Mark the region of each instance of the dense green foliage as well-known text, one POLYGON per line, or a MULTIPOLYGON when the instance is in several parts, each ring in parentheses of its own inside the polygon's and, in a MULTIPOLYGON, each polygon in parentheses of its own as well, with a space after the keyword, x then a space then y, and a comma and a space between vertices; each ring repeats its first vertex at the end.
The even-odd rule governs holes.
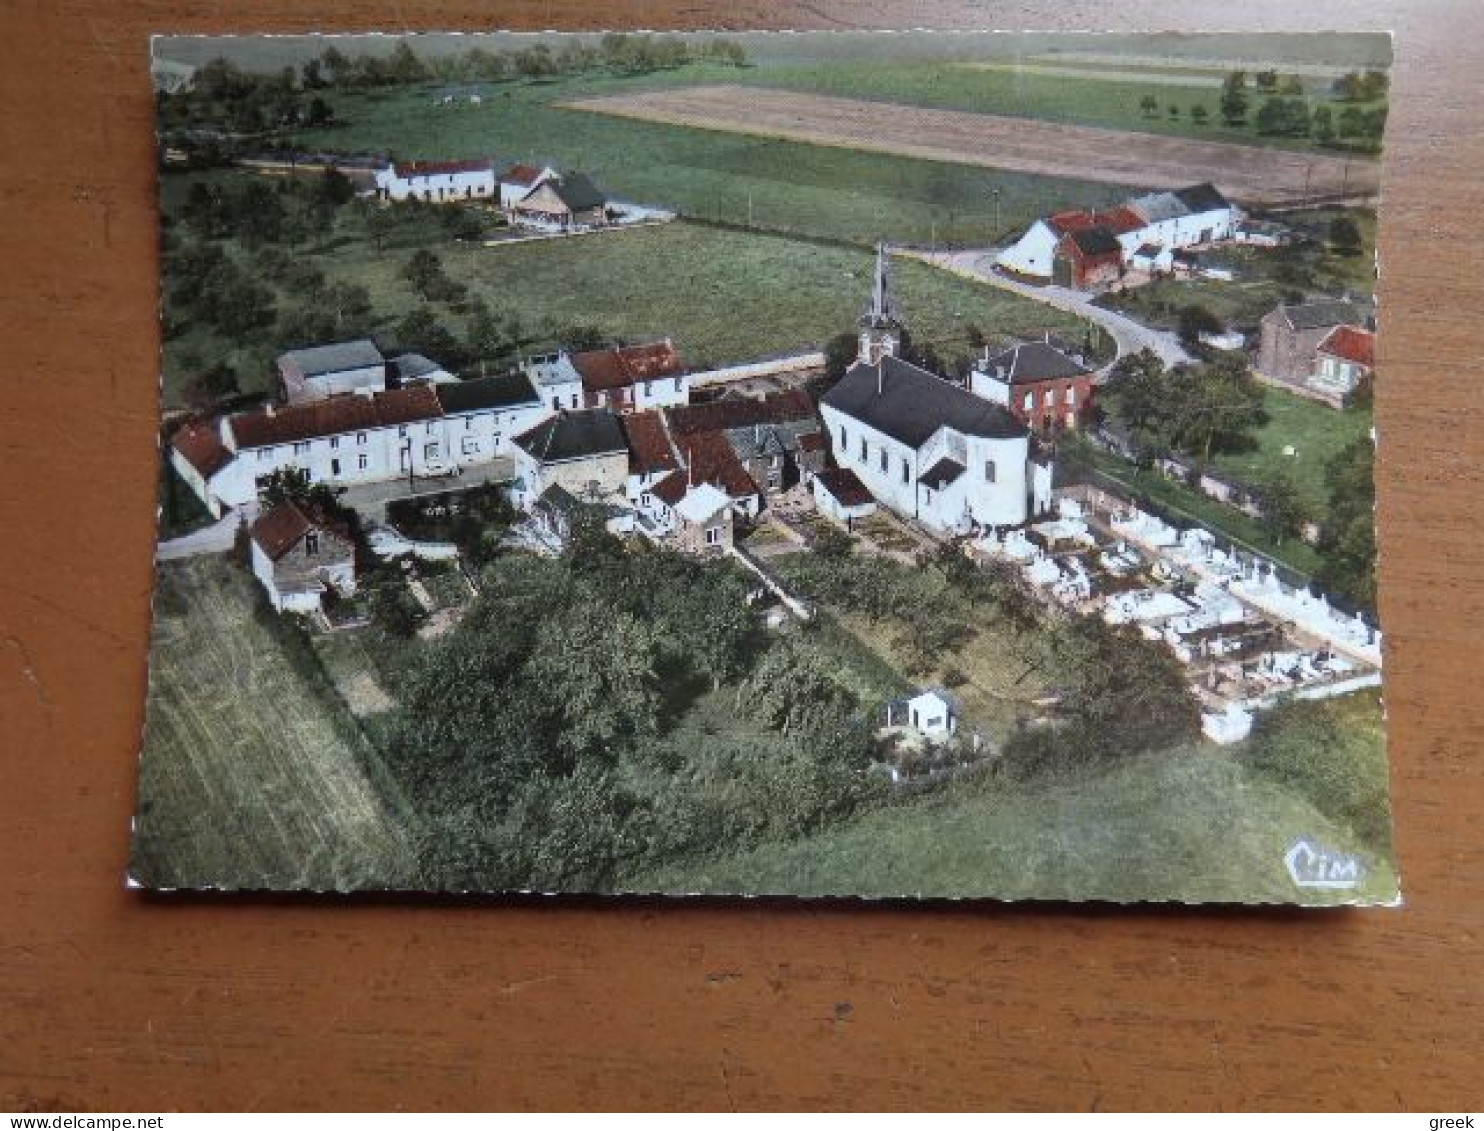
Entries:
POLYGON ((1374 444, 1367 435, 1357 438, 1324 465, 1329 492, 1328 509, 1322 525, 1319 546, 1323 559, 1318 578, 1325 588, 1373 609, 1376 599, 1376 542, 1375 527, 1374 444))
POLYGON ((1176 366, 1167 370, 1149 350, 1123 358, 1114 366, 1103 402, 1109 415, 1124 426, 1137 446, 1151 453, 1178 451, 1209 461, 1214 453, 1250 446, 1253 432, 1263 421, 1263 392, 1244 359, 1222 355, 1205 364, 1176 366))
POLYGON ((663 552, 630 554, 592 520, 580 523, 571 551, 560 559, 502 557, 485 569, 482 594, 455 631, 433 645, 408 680, 389 748, 390 765, 425 819, 424 867, 433 883, 449 886, 579 888, 611 885, 618 866, 764 835, 796 836, 853 810, 878 788, 864 772, 871 749, 859 703, 804 642, 762 639, 747 603, 748 583, 736 571, 663 552), (709 696, 727 696, 754 731, 751 742, 716 741, 688 721, 709 696))

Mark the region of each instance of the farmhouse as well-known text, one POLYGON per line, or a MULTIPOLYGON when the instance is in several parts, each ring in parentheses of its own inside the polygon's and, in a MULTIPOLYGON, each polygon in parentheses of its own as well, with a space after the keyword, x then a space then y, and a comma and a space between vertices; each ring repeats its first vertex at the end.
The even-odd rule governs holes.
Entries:
POLYGON ((1344 325, 1358 325, 1362 319, 1360 308, 1349 300, 1325 300, 1280 305, 1260 320, 1260 335, 1256 369, 1259 375, 1295 386, 1303 386, 1313 371, 1319 345, 1335 328, 1344 325))
POLYGON ((356 590, 354 547, 349 531, 303 502, 286 501, 268 510, 253 523, 250 532, 252 567, 275 610, 308 613, 319 611, 325 594, 332 591, 349 596, 356 590))
POLYGON ((1080 357, 1069 355, 1046 341, 1032 341, 1018 344, 993 356, 987 353, 970 374, 970 390, 979 396, 1008 408, 1012 416, 1029 427, 1044 434, 1065 428, 1077 428, 1091 408, 1095 376, 1080 357))
POLYGON ((1141 270, 1167 270, 1171 264, 1168 256, 1181 249, 1235 238, 1242 213, 1208 182, 1176 190, 1147 193, 1108 210, 1066 210, 1036 221, 1017 242, 998 256, 997 266, 1014 275, 1081 288, 1097 287, 1117 279, 1110 240, 1118 244, 1118 267, 1135 266, 1141 270))
POLYGON ((636 346, 621 346, 572 354, 570 364, 580 377, 585 406, 591 408, 609 408, 621 413, 689 403, 691 385, 689 371, 671 340, 667 339, 636 346))
POLYGON ((881 249, 871 305, 862 319, 861 355, 823 400, 820 407, 837 466, 851 470, 879 502, 936 530, 948 532, 1021 524, 1050 505, 1051 466, 1033 459, 1028 429, 1003 406, 980 397, 894 356, 901 329, 890 295, 885 253, 881 249))
POLYGON ((591 180, 581 173, 564 173, 542 180, 514 204, 513 213, 520 220, 544 227, 552 227, 562 230, 599 226, 606 222, 606 200, 591 180))
POLYGON ((235 457, 224 441, 218 424, 210 421, 192 421, 183 425, 171 436, 167 449, 169 462, 179 476, 203 502, 213 517, 220 518, 232 504, 223 500, 217 478, 230 467, 235 457))
POLYGON ((607 409, 563 410, 515 438, 518 506, 522 500, 534 500, 556 485, 580 500, 595 502, 624 496, 629 472, 629 449, 620 417, 607 409))
POLYGON ((290 404, 318 399, 341 393, 382 391, 387 387, 388 361, 371 339, 363 339, 326 344, 285 352, 276 359, 280 398, 290 404))
POLYGON ((847 468, 830 468, 819 472, 811 479, 811 489, 818 509, 827 516, 849 527, 857 519, 868 517, 876 511, 876 503, 870 492, 855 474, 847 468))
POLYGON ((417 200, 429 202, 443 202, 496 199, 498 195, 493 164, 486 160, 390 163, 374 175, 378 198, 395 201, 417 200))
POLYGON ((1318 345, 1313 370, 1308 380, 1309 386, 1337 407, 1341 407, 1374 372, 1374 333, 1359 326, 1343 325, 1333 329, 1318 345))
POLYGON ((515 373, 437 385, 435 392, 443 412, 447 457, 463 464, 483 463, 510 452, 513 438, 532 427, 549 413, 530 381, 523 373, 515 373))
POLYGON ((558 175, 556 170, 548 166, 535 166, 527 164, 516 164, 501 174, 498 179, 499 204, 503 209, 510 210, 524 197, 540 184, 558 175))

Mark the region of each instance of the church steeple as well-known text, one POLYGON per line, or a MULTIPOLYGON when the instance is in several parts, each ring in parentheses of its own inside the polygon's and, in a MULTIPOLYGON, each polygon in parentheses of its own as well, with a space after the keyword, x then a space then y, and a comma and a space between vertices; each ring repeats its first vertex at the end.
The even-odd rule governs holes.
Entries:
POLYGON ((902 324, 891 285, 889 252, 884 241, 877 244, 877 253, 870 304, 860 320, 859 361, 871 365, 878 364, 883 356, 895 356, 899 343, 902 324))

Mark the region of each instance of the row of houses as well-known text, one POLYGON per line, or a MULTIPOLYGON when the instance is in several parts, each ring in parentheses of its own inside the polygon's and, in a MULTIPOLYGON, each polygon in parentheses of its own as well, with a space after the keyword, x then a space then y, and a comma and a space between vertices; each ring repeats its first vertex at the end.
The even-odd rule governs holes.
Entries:
POLYGON ((1076 209, 1061 211, 1035 221, 1019 239, 997 257, 998 267, 1010 274, 1033 281, 1090 290, 1117 282, 1131 266, 1150 271, 1170 270, 1175 251, 1240 238, 1244 215, 1210 182, 1172 191, 1153 192, 1132 198, 1110 209, 1076 209))
POLYGON ((598 226, 608 221, 607 200, 587 175, 576 172, 561 172, 551 167, 518 163, 498 173, 491 159, 476 160, 391 162, 374 174, 375 192, 380 199, 395 201, 417 200, 434 203, 471 202, 485 201, 496 205, 516 219, 535 224, 569 229, 598 226))

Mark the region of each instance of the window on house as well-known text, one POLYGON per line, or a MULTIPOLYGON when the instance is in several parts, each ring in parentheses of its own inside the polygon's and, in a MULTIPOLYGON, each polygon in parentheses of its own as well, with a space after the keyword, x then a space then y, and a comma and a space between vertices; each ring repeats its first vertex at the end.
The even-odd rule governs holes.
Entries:
POLYGON ((932 488, 924 487, 925 495, 925 502, 927 505, 931 505, 933 500, 933 495, 934 493, 932 488))
POLYGON ((889 454, 883 446, 879 453, 879 462, 881 471, 884 473, 889 470, 889 454))
POLYGON ((339 449, 339 437, 332 437, 330 440, 330 446, 332 450, 339 449))
POLYGON ((1023 409, 1028 413, 1033 411, 1034 403, 1034 397, 1032 393, 1028 392, 1024 395, 1023 402, 1023 409))
POLYGON ((356 442, 359 445, 365 445, 367 442, 367 434, 364 432, 357 433, 356 442))
POLYGON ((579 407, 579 395, 575 391, 571 396, 571 406, 574 410, 579 407))
POLYGON ((903 458, 901 462, 901 470, 902 482, 905 484, 910 482, 910 465, 907 459, 903 458))
POLYGON ((267 462, 271 461, 274 451, 270 448, 259 449, 257 453, 259 462, 267 462))
POLYGON ((398 437, 405 438, 408 434, 408 429, 406 425, 400 425, 398 428, 398 437))
POLYGON ((295 442, 293 446, 293 455, 307 454, 311 448, 310 442, 306 441, 304 442, 295 442))
POLYGON ((466 416, 464 419, 464 427, 466 431, 471 430, 473 422, 473 417, 466 416))
POLYGON ((848 450, 848 439, 847 432, 843 424, 840 429, 840 446, 842 451, 848 450))
POLYGON ((705 532, 705 541, 707 545, 717 545, 721 543, 723 532, 723 527, 708 527, 705 532))
POLYGON ((432 435, 434 431, 434 422, 430 421, 425 424, 425 434, 432 435))
POLYGON ((868 458, 868 444, 866 438, 862 436, 860 443, 860 457, 863 462, 868 458))
POLYGON ((358 457, 357 463, 360 470, 366 470, 369 465, 369 460, 367 454, 361 453, 358 457))
POLYGON ((640 500, 643 506, 648 507, 652 505, 652 496, 650 492, 646 491, 641 493, 640 500))
POLYGON ((313 530, 305 534, 305 549, 306 555, 311 556, 317 555, 319 548, 319 534, 313 530))
POLYGON ((479 446, 477 439, 474 437, 465 436, 462 441, 462 452, 465 456, 478 454, 479 446))
POLYGON ((1070 385, 1065 388, 1064 395, 1064 402, 1069 405, 1075 404, 1075 387, 1070 385))
POLYGON ((435 442, 425 444, 424 451, 424 456, 425 460, 430 459, 436 459, 439 454, 439 445, 435 442))
POLYGON ((554 411, 558 411, 562 408, 560 399, 557 395, 552 398, 552 408, 554 411))
POLYGON ((341 463, 339 459, 332 459, 331 464, 331 475, 338 477, 341 473, 341 463))
POLYGON ((994 460, 988 460, 985 464, 985 478, 986 482, 996 482, 996 465, 994 460))
POLYGON ((682 390, 682 377, 678 376, 674 378, 674 390, 678 392, 682 390))

